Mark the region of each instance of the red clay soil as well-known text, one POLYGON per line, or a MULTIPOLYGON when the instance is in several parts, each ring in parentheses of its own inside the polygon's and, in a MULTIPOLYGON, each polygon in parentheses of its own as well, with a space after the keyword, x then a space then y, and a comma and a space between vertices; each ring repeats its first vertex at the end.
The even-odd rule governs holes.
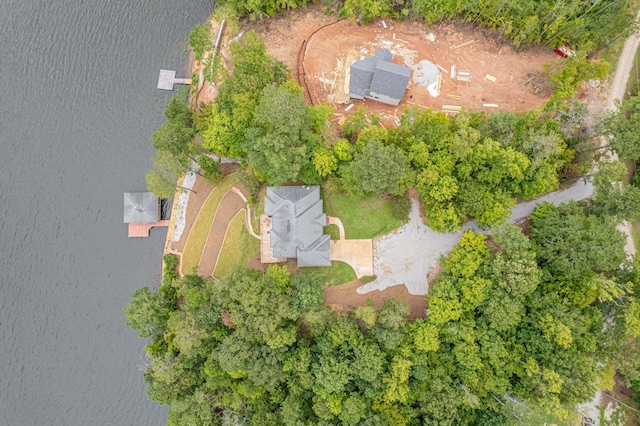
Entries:
POLYGON ((375 291, 365 294, 360 294, 356 293, 356 289, 363 284, 358 280, 349 283, 332 287, 326 287, 324 291, 324 296, 325 304, 330 306, 339 313, 345 313, 353 309, 358 306, 365 305, 370 298, 374 305, 379 308, 383 305, 385 299, 393 299, 400 300, 408 304, 411 310, 409 317, 411 320, 425 316, 425 311, 427 306, 425 296, 416 296, 409 294, 405 286, 401 285, 393 286, 388 288, 383 291, 375 291))
POLYGON ((230 189, 222 198, 218 207, 205 244, 198 268, 197 274, 200 276, 212 277, 224 240, 229 222, 234 218, 236 214, 246 206, 245 202, 240 198, 241 197, 230 189))
MULTIPOLYGON (((386 48, 394 52, 394 62, 409 66, 425 59, 443 68, 440 97, 432 97, 425 88, 410 81, 405 97, 397 108, 372 101, 357 101, 356 106, 364 104, 370 112, 374 112, 384 118, 398 117, 404 106, 414 104, 439 110, 444 104, 460 106, 465 109, 490 111, 521 111, 537 108, 545 102, 546 98, 535 93, 533 87, 525 85, 531 74, 542 72, 544 64, 557 62, 561 59, 548 48, 540 48, 517 52, 509 44, 499 41, 485 31, 449 23, 429 27, 422 23, 386 21, 386 30, 380 23, 360 27, 347 19, 319 30, 307 42, 304 60, 305 81, 315 104, 331 100, 337 86, 328 84, 343 72, 345 57, 350 48, 362 55, 372 55, 379 48, 386 48), (466 71, 471 74, 471 81, 465 82, 450 78, 451 65, 456 66, 456 73, 466 71), (436 38, 434 42, 426 40, 428 32, 434 34, 436 38), (498 108, 486 107, 482 104, 497 104, 498 108), (495 82, 485 79, 486 75, 495 78, 495 82)), ((346 104, 336 109, 343 114, 346 104)))
MULTIPOLYGON (((321 4, 254 22, 244 21, 239 25, 242 30, 254 30, 264 39, 268 52, 288 65, 306 91, 313 105, 326 101, 336 107, 337 118, 353 113, 358 108, 352 108, 349 112, 343 111, 347 105, 335 105, 332 100, 349 50, 371 55, 380 47, 389 48, 394 54, 394 61, 402 64, 417 63, 425 58, 449 72, 455 63, 457 71, 471 72, 471 82, 464 82, 449 78, 449 73, 442 72, 441 95, 436 98, 430 96, 425 88, 410 82, 405 96, 399 106, 395 107, 372 101, 354 101, 356 107, 361 104, 381 117, 384 124, 394 126, 404 107, 415 104, 440 110, 443 104, 460 106, 465 109, 489 111, 522 111, 537 108, 546 101, 547 97, 536 93, 533 87, 525 84, 531 74, 541 72, 545 64, 552 64, 562 60, 547 47, 532 48, 518 52, 508 43, 486 30, 462 24, 447 22, 428 26, 420 21, 403 22, 386 19, 386 30, 379 21, 360 27, 350 20, 337 21, 336 17, 326 15, 321 4), (429 32, 436 36, 435 42, 426 40, 429 32), (496 78, 494 82, 484 79, 487 74, 496 78), (497 104, 498 108, 484 107, 483 104, 497 104)), ((224 57, 229 58, 228 46, 234 35, 227 29, 223 38, 221 51, 224 57)), ((214 99, 216 91, 210 93, 205 85, 197 101, 207 103, 214 99)), ((215 23, 211 26, 216 36, 218 27, 215 23)))

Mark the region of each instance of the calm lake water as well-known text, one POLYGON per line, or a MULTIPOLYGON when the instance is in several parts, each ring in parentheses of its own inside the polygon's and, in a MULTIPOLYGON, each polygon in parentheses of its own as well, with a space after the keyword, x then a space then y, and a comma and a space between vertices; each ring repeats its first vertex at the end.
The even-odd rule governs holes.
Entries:
POLYGON ((186 38, 193 25, 204 21, 214 8, 208 0, 3 0, 0 18, 0 269, 0 425, 166 425, 166 409, 148 400, 141 371, 144 341, 124 325, 123 309, 132 291, 141 286, 157 287, 160 276, 161 253, 166 231, 155 229, 149 239, 128 239, 122 215, 124 192, 145 190, 144 176, 152 153, 151 134, 163 121, 163 110, 172 94, 155 89, 160 67, 178 70, 178 74, 186 74, 186 38))

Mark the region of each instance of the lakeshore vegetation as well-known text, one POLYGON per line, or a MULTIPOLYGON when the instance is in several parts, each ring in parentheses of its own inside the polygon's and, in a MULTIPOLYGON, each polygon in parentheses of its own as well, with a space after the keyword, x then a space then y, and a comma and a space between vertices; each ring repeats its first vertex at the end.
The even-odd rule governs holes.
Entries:
MULTIPOLYGON (((127 324, 149 341, 144 375, 151 399, 169 406, 169 425, 249 424, 262 425, 342 424, 347 425, 488 425, 543 424, 549 415, 557 419, 574 419, 576 404, 590 400, 597 389, 611 389, 616 372, 623 383, 640 387, 640 302, 636 293, 640 278, 633 259, 628 259, 617 223, 640 216, 640 184, 618 185, 628 171, 622 162, 603 163, 597 173, 590 174, 592 160, 607 150, 635 163, 640 157, 636 135, 640 130, 639 97, 621 103, 619 111, 601 119, 590 114, 585 105, 572 98, 579 83, 607 75, 607 62, 590 60, 583 52, 600 47, 630 28, 632 16, 620 0, 521 3, 501 1, 463 2, 416 0, 408 2, 346 0, 337 13, 365 22, 378 17, 437 20, 454 18, 490 28, 522 47, 535 43, 578 45, 583 49, 546 77, 554 92, 544 109, 522 113, 463 112, 453 118, 428 109, 406 108, 397 128, 381 127, 379 118, 360 108, 340 128, 329 121, 333 112, 329 105, 308 106, 285 64, 269 56, 261 39, 251 31, 232 44, 228 70, 215 72, 223 76, 215 102, 194 113, 180 93, 165 110, 167 121, 154 135, 153 169, 147 177, 149 189, 163 197, 175 192, 177 178, 197 162, 205 176, 214 181, 221 179, 220 166, 209 154, 244 159, 242 174, 256 194, 261 184, 278 185, 293 181, 322 185, 329 201, 347 194, 363 199, 394 198, 393 205, 406 214, 404 194, 409 187, 417 189, 429 226, 440 231, 457 231, 469 218, 492 227, 491 237, 469 232, 443 261, 443 273, 431 284, 425 316, 409 322, 407 304, 389 299, 379 310, 369 303, 341 316, 323 304, 323 277, 314 271, 293 275, 282 267, 272 266, 265 273, 238 267, 218 281, 194 275, 178 276, 176 258, 167 254, 161 287, 137 289, 125 311, 127 324), (521 228, 503 222, 517 201, 537 197, 586 174, 596 183, 596 193, 592 200, 558 206, 543 203, 521 228), (598 146, 601 135, 611 141, 603 149, 598 146)), ((219 1, 219 14, 263 19, 283 8, 304 7, 306 1, 273 2, 219 1)), ((189 39, 200 52, 209 49, 207 29, 198 27, 189 39)))

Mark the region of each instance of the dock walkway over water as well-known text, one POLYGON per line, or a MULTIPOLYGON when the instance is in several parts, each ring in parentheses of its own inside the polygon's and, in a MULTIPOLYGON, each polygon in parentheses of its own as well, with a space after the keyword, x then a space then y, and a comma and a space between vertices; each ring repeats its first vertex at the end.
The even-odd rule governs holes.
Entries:
POLYGON ((161 69, 159 75, 157 87, 158 89, 171 91, 174 89, 174 85, 176 84, 191 85, 191 79, 185 78, 176 78, 176 71, 172 70, 167 70, 161 69))

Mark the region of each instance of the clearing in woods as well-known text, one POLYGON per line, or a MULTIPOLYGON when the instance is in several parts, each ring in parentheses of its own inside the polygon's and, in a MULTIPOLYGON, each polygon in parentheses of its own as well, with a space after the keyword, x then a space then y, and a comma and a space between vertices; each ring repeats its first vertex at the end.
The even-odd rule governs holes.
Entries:
MULTIPOLYGON (((318 6, 258 22, 241 23, 244 30, 254 29, 264 40, 269 53, 287 64, 305 90, 308 102, 316 105, 326 101, 335 107, 337 118, 355 112, 359 105, 364 105, 368 111, 381 117, 383 124, 393 126, 406 106, 416 105, 440 111, 446 106, 478 111, 523 111, 538 108, 548 99, 548 93, 537 93, 533 86, 525 84, 532 75, 542 72, 545 64, 552 65, 562 59, 545 46, 518 51, 507 42, 485 30, 451 22, 429 25, 416 21, 406 22, 392 20, 376 21, 367 26, 360 26, 349 20, 340 20, 322 13, 318 6), (352 102, 355 106, 346 111, 349 105, 344 93, 348 86, 347 73, 350 63, 366 55, 373 55, 378 48, 386 48, 394 54, 393 62, 413 68, 422 60, 428 60, 439 67, 441 80, 439 97, 430 96, 426 88, 410 80, 405 96, 398 106, 392 106, 369 100, 352 102), (456 78, 451 77, 454 66, 456 78)), ((215 95, 215 89, 208 90, 208 82, 198 96, 198 102, 209 102, 215 95)), ((221 53, 228 58, 228 46, 232 38, 224 34, 221 53)), ((217 36, 218 24, 213 22, 213 34, 217 36)))

